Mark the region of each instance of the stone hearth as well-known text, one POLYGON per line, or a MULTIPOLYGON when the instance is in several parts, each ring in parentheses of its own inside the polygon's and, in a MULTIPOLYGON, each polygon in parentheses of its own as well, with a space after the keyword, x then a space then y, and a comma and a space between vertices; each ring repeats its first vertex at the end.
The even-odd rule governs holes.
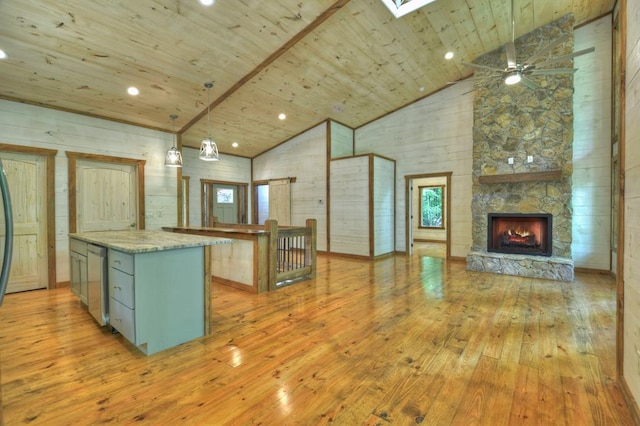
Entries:
MULTIPOLYGON (((472 246, 467 258, 467 269, 497 273, 569 281, 574 280, 574 266, 571 257, 572 225, 571 189, 573 129, 573 74, 530 76, 530 79, 540 88, 533 90, 521 85, 507 86, 497 77, 475 82, 474 109, 472 212, 472 246), (487 217, 488 213, 550 213, 553 218, 552 256, 547 257, 487 252, 487 217)), ((517 57, 523 61, 565 33, 573 35, 573 15, 567 15, 516 40, 517 57)), ((475 63, 503 69, 506 62, 503 48, 479 57, 475 63)), ((550 58, 565 55, 573 52, 573 36, 550 53, 550 58)), ((571 60, 552 64, 559 68, 572 68, 571 60)))

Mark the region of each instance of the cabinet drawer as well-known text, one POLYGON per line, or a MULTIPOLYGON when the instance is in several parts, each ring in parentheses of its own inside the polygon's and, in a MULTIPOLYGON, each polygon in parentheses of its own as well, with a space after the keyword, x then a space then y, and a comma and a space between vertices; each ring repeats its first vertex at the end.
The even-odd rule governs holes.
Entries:
POLYGON ((87 249, 88 243, 78 240, 71 238, 70 241, 70 250, 71 252, 75 252, 84 256, 87 256, 87 249))
POLYGON ((108 256, 109 260, 109 266, 132 275, 134 274, 134 255, 113 250, 109 250, 108 256))
POLYGON ((135 344, 135 321, 134 310, 130 309, 112 297, 109 306, 109 319, 110 325, 121 333, 126 339, 135 344))
POLYGON ((134 301, 134 277, 115 268, 111 267, 108 272, 109 278, 109 296, 117 300, 133 310, 135 308, 134 301))

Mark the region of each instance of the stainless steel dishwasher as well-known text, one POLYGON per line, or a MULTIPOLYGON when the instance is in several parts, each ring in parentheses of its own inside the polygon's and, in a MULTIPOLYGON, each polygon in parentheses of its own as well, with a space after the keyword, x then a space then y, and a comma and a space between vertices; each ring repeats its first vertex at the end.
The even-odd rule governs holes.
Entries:
POLYGON ((88 284, 87 294, 88 308, 90 313, 101 326, 107 325, 108 320, 108 294, 107 265, 106 258, 108 250, 104 247, 89 244, 87 250, 87 262, 88 284))

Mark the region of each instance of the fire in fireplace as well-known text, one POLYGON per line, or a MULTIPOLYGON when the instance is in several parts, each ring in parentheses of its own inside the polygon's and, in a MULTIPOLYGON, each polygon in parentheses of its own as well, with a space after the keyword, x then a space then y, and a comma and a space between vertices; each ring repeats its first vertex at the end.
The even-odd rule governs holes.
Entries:
POLYGON ((493 252, 515 254, 522 254, 546 256, 551 256, 552 252, 552 214, 491 213, 488 213, 488 243, 487 252, 493 252))

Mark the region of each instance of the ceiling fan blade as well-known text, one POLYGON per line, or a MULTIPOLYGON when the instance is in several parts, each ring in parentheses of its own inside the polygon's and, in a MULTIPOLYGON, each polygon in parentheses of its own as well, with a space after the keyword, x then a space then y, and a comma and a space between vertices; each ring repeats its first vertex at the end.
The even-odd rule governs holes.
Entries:
POLYGON ((526 87, 530 89, 535 90, 539 88, 540 87, 531 80, 524 76, 523 75, 519 83, 521 83, 526 87))
POLYGON ((484 76, 478 77, 473 77, 463 78, 458 80, 450 81, 447 82, 446 85, 449 86, 464 82, 469 82, 484 81, 488 79, 496 77, 497 76, 493 76, 488 75, 484 76))
POLYGON ((562 61, 572 59, 578 56, 593 52, 595 50, 595 46, 590 48, 584 49, 580 51, 570 54, 554 58, 541 62, 537 64, 537 67, 543 67, 545 66, 553 63, 562 61))
POLYGON ((514 42, 508 42, 505 46, 505 51, 507 59, 508 69, 514 69, 517 67, 516 54, 515 46, 514 42))
POLYGON ((564 74, 569 74, 574 73, 578 70, 575 68, 556 68, 554 69, 535 69, 529 73, 527 74, 530 75, 543 75, 564 74))
POLYGON ((462 64, 469 67, 474 68, 485 71, 489 71, 498 73, 502 73, 504 71, 501 69, 495 68, 487 66, 471 63, 463 62, 460 63, 462 64))
POLYGON ((560 37, 542 49, 541 49, 536 52, 526 61, 526 65, 531 65, 535 63, 539 59, 551 52, 554 48, 568 40, 570 38, 570 34, 565 34, 560 37))

